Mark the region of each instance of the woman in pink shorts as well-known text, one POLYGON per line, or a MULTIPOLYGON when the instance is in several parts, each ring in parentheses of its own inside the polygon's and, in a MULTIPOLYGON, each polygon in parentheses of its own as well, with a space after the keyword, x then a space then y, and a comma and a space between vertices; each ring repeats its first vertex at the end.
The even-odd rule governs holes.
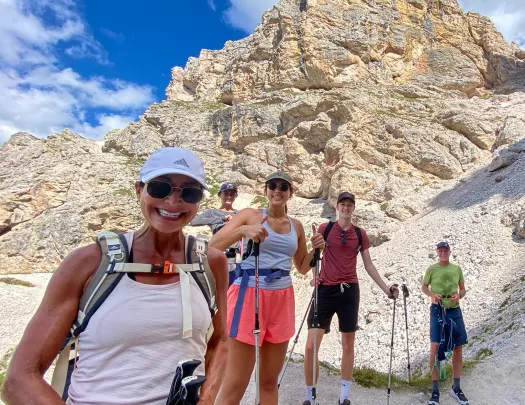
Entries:
MULTIPOLYGON (((286 204, 293 192, 291 177, 282 171, 271 174, 266 180, 265 190, 270 206, 263 210, 249 208, 241 211, 220 231, 210 240, 210 246, 219 249, 223 249, 244 238, 260 243, 259 270, 259 320, 260 326, 259 341, 260 351, 259 374, 261 405, 278 405, 277 380, 285 359, 288 342, 295 332, 295 312, 294 295, 290 271, 293 262, 298 271, 304 274, 308 272, 314 251, 308 252, 306 244, 305 232, 301 222, 288 216, 286 204)), ((227 323, 230 339, 228 350, 228 358, 224 378, 214 405, 231 405, 240 403, 250 379, 255 363, 255 338, 253 332, 255 320, 255 258, 250 256, 240 265, 238 278, 228 290, 227 323)), ((313 248, 324 248, 323 238, 317 233, 311 239, 313 248)))

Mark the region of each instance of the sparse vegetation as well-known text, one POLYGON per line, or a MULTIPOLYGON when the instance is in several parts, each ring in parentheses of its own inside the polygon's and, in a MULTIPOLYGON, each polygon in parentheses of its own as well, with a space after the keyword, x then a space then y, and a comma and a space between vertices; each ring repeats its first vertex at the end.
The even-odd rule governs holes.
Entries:
MULTIPOLYGON (((388 386, 388 375, 367 367, 360 367, 355 369, 353 377, 355 382, 360 385, 367 388, 384 388, 388 386)), ((404 385, 403 381, 392 375, 392 382, 391 386, 394 388, 399 388, 404 385)))
POLYGON ((3 355, 3 356, 0 360, 0 394, 2 393, 3 387, 4 382, 7 371, 8 365, 14 351, 14 348, 13 348, 3 355))
POLYGON ((11 285, 15 285, 29 287, 35 287, 35 285, 30 282, 29 282, 22 280, 17 279, 12 277, 1 277, 0 280, 0 282, 11 285))
POLYGON ((503 312, 511 303, 511 297, 507 297, 500 305, 498 312, 499 313, 503 312))
POLYGON ((126 161, 123 163, 128 166, 132 166, 138 168, 142 167, 142 166, 144 162, 143 160, 133 157, 126 156, 126 161))
POLYGON ((119 196, 126 197, 134 197, 136 194, 134 189, 130 187, 131 188, 121 188, 115 191, 114 193, 119 196))
POLYGON ((386 211, 386 210, 388 207, 388 202, 384 201, 386 202, 384 202, 380 204, 380 208, 382 211, 386 211))
POLYGON ((258 208, 266 208, 268 205, 268 199, 264 196, 255 196, 253 200, 252 201, 251 205, 258 208))
POLYGON ((214 172, 208 171, 206 178, 206 182, 209 187, 208 193, 211 195, 207 198, 202 200, 200 206, 200 212, 207 209, 214 207, 219 201, 217 194, 220 188, 221 183, 214 172))

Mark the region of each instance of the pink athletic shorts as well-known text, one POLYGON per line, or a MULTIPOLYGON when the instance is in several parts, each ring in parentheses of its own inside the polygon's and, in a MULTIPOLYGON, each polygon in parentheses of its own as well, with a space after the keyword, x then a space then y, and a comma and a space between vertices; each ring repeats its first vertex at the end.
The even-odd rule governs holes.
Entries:
MULTIPOLYGON (((271 290, 259 289, 259 347, 265 341, 275 344, 286 342, 294 336, 295 332, 295 303, 293 285, 287 288, 276 290, 271 290)), ((246 344, 255 345, 255 336, 252 331, 255 325, 255 288, 248 286, 245 295, 236 339, 246 344)), ((240 286, 234 284, 228 289, 227 304, 227 331, 230 332, 233 315, 240 286)))

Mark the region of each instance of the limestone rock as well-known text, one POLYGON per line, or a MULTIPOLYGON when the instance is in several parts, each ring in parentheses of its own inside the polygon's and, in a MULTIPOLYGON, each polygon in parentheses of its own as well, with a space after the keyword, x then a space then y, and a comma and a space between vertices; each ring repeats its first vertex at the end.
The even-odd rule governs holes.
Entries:
POLYGON ((503 149, 498 152, 491 163, 488 167, 488 170, 492 172, 506 167, 510 165, 515 162, 518 158, 518 154, 514 152, 511 152, 507 149, 503 149))
POLYGON ((493 148, 496 149, 502 146, 511 144, 525 138, 525 123, 520 119, 512 117, 508 117, 502 129, 499 133, 495 142, 493 148))

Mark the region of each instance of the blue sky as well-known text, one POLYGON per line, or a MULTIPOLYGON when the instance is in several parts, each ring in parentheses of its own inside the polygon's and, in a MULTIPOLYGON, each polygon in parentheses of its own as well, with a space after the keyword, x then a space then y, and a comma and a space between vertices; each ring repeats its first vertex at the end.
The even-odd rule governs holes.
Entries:
MULTIPOLYGON (((41 138, 67 127, 89 138, 100 139, 111 129, 124 127, 139 116, 150 103, 164 99, 164 90, 170 81, 170 69, 174 66, 184 67, 189 56, 198 56, 201 49, 221 49, 226 40, 236 40, 251 33, 260 20, 262 13, 273 6, 277 0, 151 0, 147 2, 131 0, 0 0, 0 144, 16 131, 28 131, 41 138)), ((460 4, 466 9, 480 12, 491 17, 508 40, 514 40, 525 46, 525 7, 522 0, 497 1, 493 0, 460 0, 460 4)))

